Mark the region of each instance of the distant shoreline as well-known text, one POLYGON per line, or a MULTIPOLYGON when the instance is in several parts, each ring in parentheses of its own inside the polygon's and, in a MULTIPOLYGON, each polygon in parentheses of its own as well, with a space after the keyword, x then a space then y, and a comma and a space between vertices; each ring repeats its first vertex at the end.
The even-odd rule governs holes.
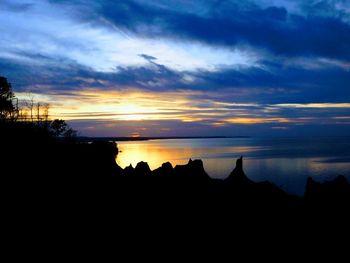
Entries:
POLYGON ((234 138, 251 138, 251 136, 169 136, 165 137, 78 137, 78 141, 80 142, 84 142, 105 141, 117 141, 115 142, 122 141, 141 141, 156 140, 177 139, 213 139, 234 138))

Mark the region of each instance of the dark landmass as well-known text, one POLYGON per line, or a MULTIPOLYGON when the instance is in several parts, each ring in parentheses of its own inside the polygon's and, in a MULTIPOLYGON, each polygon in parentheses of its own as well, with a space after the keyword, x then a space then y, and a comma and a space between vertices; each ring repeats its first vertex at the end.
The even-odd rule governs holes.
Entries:
POLYGON ((115 142, 122 141, 141 141, 152 140, 173 139, 210 139, 231 138, 250 138, 250 136, 170 136, 166 137, 162 136, 164 137, 77 137, 78 142, 85 142, 106 141, 117 141, 115 142))
POLYGON ((150 198, 156 203, 167 198, 173 200, 181 200, 189 203, 194 197, 199 199, 205 204, 215 202, 239 206, 258 206, 262 205, 270 207, 275 206, 289 208, 291 204, 295 205, 302 204, 322 205, 318 201, 328 200, 336 205, 340 205, 349 202, 349 184, 343 176, 337 177, 334 181, 322 184, 315 182, 312 178, 308 179, 305 196, 299 197, 287 194, 276 186, 269 182, 257 183, 249 179, 243 171, 243 157, 237 160, 236 167, 226 179, 213 179, 204 171, 202 160, 189 160, 188 165, 178 165, 174 167, 169 163, 165 163, 157 169, 152 172, 147 163, 141 162, 135 167, 130 166, 123 169, 116 164, 115 159, 118 152, 117 146, 114 142, 110 142, 97 140, 89 143, 79 142, 67 142, 52 138, 40 130, 23 130, 26 134, 21 136, 22 140, 18 140, 15 132, 10 130, 7 135, 2 137, 7 139, 1 141, 2 178, 11 182, 16 181, 16 187, 24 183, 26 189, 30 188, 37 191, 49 189, 50 194, 58 189, 67 191, 74 196, 83 194, 86 188, 96 188, 93 192, 99 191, 104 188, 102 192, 124 197, 129 196, 129 200, 142 196, 142 200, 150 198))
POLYGON ((307 183, 305 196, 301 197, 288 194, 269 182, 255 183, 244 174, 244 158, 236 159, 236 167, 225 180, 211 179, 205 171, 201 160, 189 160, 188 164, 173 166, 167 162, 153 172, 145 162, 138 163, 136 167, 129 166, 123 169, 116 164, 115 158, 118 153, 117 145, 113 142, 97 141, 90 143, 66 141, 53 138, 40 128, 36 130, 17 123, 12 127, 1 126, 0 135, 1 184, 6 218, 23 232, 29 229, 54 229, 56 235, 79 229, 82 236, 93 229, 102 229, 107 232, 112 231, 117 235, 124 231, 130 236, 130 232, 145 233, 146 237, 161 233, 167 236, 194 233, 198 237, 220 233, 233 237, 251 235, 263 232, 263 235, 280 234, 288 238, 303 230, 319 232, 319 226, 333 234, 335 228, 343 232, 349 225, 350 183, 341 175, 333 181, 321 184, 309 178, 307 183))

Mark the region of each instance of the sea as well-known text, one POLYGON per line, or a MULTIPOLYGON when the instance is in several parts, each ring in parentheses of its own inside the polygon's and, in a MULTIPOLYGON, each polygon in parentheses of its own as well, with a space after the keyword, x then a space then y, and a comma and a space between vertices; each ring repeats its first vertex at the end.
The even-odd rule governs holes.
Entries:
POLYGON ((201 159, 207 173, 213 178, 226 178, 234 168, 236 159, 243 155, 244 171, 251 180, 258 182, 269 181, 275 184, 290 194, 300 195, 304 194, 307 178, 311 177, 320 182, 330 181, 339 175, 344 175, 350 182, 350 137, 322 137, 314 136, 309 137, 268 138, 264 137, 234 138, 203 138, 171 139, 155 139, 139 141, 117 141, 119 152, 116 158, 116 163, 123 168, 131 164, 134 168, 139 161, 146 161, 152 170, 158 168, 165 162, 169 162, 174 166, 188 163, 189 159, 201 159))

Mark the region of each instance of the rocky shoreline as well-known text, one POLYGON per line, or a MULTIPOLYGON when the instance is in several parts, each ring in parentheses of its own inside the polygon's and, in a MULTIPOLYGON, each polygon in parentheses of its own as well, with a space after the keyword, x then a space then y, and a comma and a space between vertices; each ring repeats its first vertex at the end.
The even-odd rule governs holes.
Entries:
POLYGON ((69 143, 53 141, 48 141, 44 143, 40 140, 31 140, 2 142, 2 154, 3 168, 1 174, 2 180, 5 187, 4 193, 10 203, 24 203, 39 204, 49 208, 62 206, 69 210, 76 207, 90 209, 92 204, 98 204, 97 208, 120 207, 115 211, 128 211, 132 208, 133 213, 139 213, 145 209, 159 215, 165 211, 191 215, 211 213, 228 216, 232 211, 257 214, 268 212, 273 215, 286 213, 288 216, 321 214, 326 216, 347 213, 350 202, 350 183, 342 176, 338 176, 335 180, 320 184, 309 177, 304 196, 296 196, 288 194, 270 182, 254 182, 245 175, 242 157, 236 160, 236 167, 225 180, 210 178, 205 171, 201 160, 191 160, 185 165, 178 165, 174 167, 169 163, 165 163, 160 167, 152 171, 146 162, 139 162, 134 169, 131 165, 123 169, 116 164, 115 158, 118 153, 117 145, 113 142, 69 143), (20 159, 12 158, 17 154, 19 148, 22 155, 20 159))
MULTIPOLYGON (((293 235, 302 229, 318 232, 318 224, 332 232, 335 227, 345 228, 349 221, 350 188, 349 183, 345 178, 340 176, 333 181, 321 184, 309 179, 304 197, 289 195, 276 186, 268 182, 257 183, 250 180, 244 173, 243 157, 236 160, 236 167, 225 180, 211 179, 205 171, 201 160, 191 160, 185 165, 178 165, 174 167, 169 163, 165 163, 160 167, 152 171, 146 162, 139 162, 134 169, 131 165, 123 169, 116 164, 115 158, 118 151, 115 143, 105 142, 86 143, 40 142, 34 140, 2 142, 1 154, 2 166, 1 175, 4 199, 4 210, 11 223, 22 227, 23 221, 42 230, 48 228, 63 233, 79 228, 84 235, 87 229, 97 229, 105 227, 107 232, 115 228, 121 231, 131 229, 139 234, 146 231, 147 235, 160 234, 167 230, 166 239, 170 234, 185 235, 194 231, 200 235, 204 233, 229 233, 234 236, 246 236, 248 232, 256 236, 263 231, 263 235, 279 234, 282 229, 284 238, 293 235), (19 159, 12 158, 19 148, 22 155, 19 159)), ((25 227, 25 231, 32 228, 25 227)))
MULTIPOLYGON (((169 162, 165 163, 160 167, 152 171, 146 162, 139 162, 134 169, 131 165, 123 169, 116 164, 115 160, 118 150, 116 143, 112 142, 100 141, 89 143, 75 143, 53 142, 39 143, 35 141, 25 141, 16 146, 17 143, 8 144, 7 155, 2 157, 7 164, 15 169, 1 172, 9 175, 13 174, 14 178, 21 179, 25 182, 31 184, 35 182, 35 186, 48 182, 53 187, 60 185, 68 187, 75 185, 94 185, 105 186, 117 192, 119 188, 132 188, 142 184, 146 188, 151 188, 153 193, 164 187, 168 187, 168 193, 175 189, 188 190, 188 195, 196 195, 196 190, 206 194, 215 192, 218 196, 222 195, 239 197, 244 196, 251 200, 272 199, 276 202, 283 200, 313 200, 313 202, 336 199, 338 203, 343 200, 347 202, 350 200, 350 189, 349 182, 342 176, 338 176, 335 180, 323 183, 316 182, 312 178, 308 178, 304 197, 298 197, 288 194, 270 182, 254 182, 245 175, 243 168, 243 157, 239 158, 234 169, 226 179, 213 179, 205 172, 202 160, 191 160, 185 165, 177 165, 173 167, 169 162), (15 153, 10 153, 22 146, 21 152, 27 157, 20 161, 22 165, 18 164, 16 159, 10 159, 15 153)), ((214 195, 210 197, 215 199, 214 195)))

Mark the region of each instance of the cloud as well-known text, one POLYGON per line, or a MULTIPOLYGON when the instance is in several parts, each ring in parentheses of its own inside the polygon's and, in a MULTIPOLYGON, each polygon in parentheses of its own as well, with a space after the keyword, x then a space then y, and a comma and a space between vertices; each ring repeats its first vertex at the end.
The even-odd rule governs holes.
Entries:
POLYGON ((144 54, 140 54, 139 56, 143 58, 147 61, 151 63, 156 60, 158 59, 156 57, 144 54))
POLYGON ((35 4, 31 2, 23 3, 19 2, 16 0, 2 0, 2 3, 1 3, 3 10, 7 10, 13 12, 22 12, 27 11, 33 7, 34 5, 35 4))
MULTIPOLYGON (((33 93, 34 97, 51 105, 51 117, 56 118, 63 118, 67 120, 95 120, 142 121, 158 121, 171 120, 185 122, 200 123, 211 127, 237 125, 272 124, 272 125, 281 124, 289 126, 311 124, 345 124, 348 120, 350 103, 317 103, 308 104, 294 103, 284 104, 262 103, 238 103, 231 100, 230 104, 214 92, 209 92, 188 90, 168 91, 147 91, 139 89, 105 90, 91 89, 78 90, 62 93, 49 93, 44 96, 40 94, 33 93)), ((26 93, 16 93, 21 100, 26 98, 26 93)), ((227 96, 228 92, 226 90, 223 95, 227 96)))
MULTIPOLYGON (((101 1, 93 10, 98 17, 102 17, 117 28, 134 34, 152 38, 162 37, 167 38, 194 41, 216 46, 222 46, 230 48, 247 45, 254 48, 265 49, 274 54, 290 57, 297 56, 310 56, 334 58, 345 60, 350 60, 350 52, 347 48, 350 44, 350 25, 337 16, 325 16, 323 11, 331 8, 330 4, 322 7, 320 11, 314 11, 311 15, 307 16, 300 14, 289 13, 286 8, 273 6, 265 7, 251 4, 239 9, 235 1, 225 1, 220 5, 213 5, 208 2, 204 1, 203 5, 207 5, 207 11, 203 13, 195 13, 171 9, 172 4, 162 6, 142 3, 138 1, 101 1)), ((335 5, 332 10, 336 12, 335 5)))
MULTIPOLYGON (((98 71, 109 72, 118 66, 140 66, 149 63, 139 54, 146 54, 157 58, 157 62, 172 69, 181 70, 191 70, 200 69, 214 70, 220 65, 232 66, 255 63, 256 55, 252 52, 238 49, 232 50, 215 48, 210 46, 191 42, 175 42, 166 38, 146 38, 141 35, 132 34, 121 29, 111 28, 110 23, 106 25, 106 20, 96 13, 99 3, 91 1, 78 2, 56 1, 50 2, 43 0, 29 2, 34 4, 28 9, 23 9, 22 14, 6 8, 0 13, 0 30, 2 34, 0 41, 0 57, 15 58, 19 59, 22 53, 31 54, 40 51, 41 55, 52 57, 69 59, 98 71)), ((0 8, 6 5, 0 2, 0 8)))
POLYGON ((100 72, 71 60, 32 54, 28 56, 22 52, 21 59, 4 59, 0 61, 1 70, 0 74, 7 76, 13 82, 16 91, 39 90, 43 93, 64 92, 62 91, 93 89, 110 90, 118 90, 126 88, 135 88, 152 91, 198 90, 204 92, 203 98, 205 98, 205 92, 215 92, 229 103, 232 98, 235 102, 284 103, 303 103, 346 102, 350 95, 349 85, 350 81, 349 69, 328 63, 323 67, 304 68, 293 64, 286 64, 282 61, 264 61, 259 67, 221 68, 215 71, 202 70, 190 71, 181 71, 172 69, 158 63, 153 59, 143 66, 119 66, 110 72, 100 72))
POLYGON ((18 94, 30 91, 52 104, 55 112, 75 122, 89 118, 90 127, 98 119, 124 121, 146 121, 166 124, 166 119, 172 124, 163 128, 170 133, 178 125, 197 131, 196 125, 206 131, 219 127, 226 131, 240 125, 270 128, 280 132, 292 129, 296 125, 348 125, 348 105, 350 96, 349 84, 350 80, 350 26, 348 1, 287 1, 283 0, 237 1, 232 0, 220 1, 199 0, 195 2, 180 0, 175 1, 157 0, 153 1, 139 0, 112 1, 68 0, 9 1, 0 2, 0 28, 2 35, 0 39, 0 74, 9 78, 18 94), (125 102, 133 98, 134 104, 125 102), (136 92, 142 97, 132 97, 136 92))

